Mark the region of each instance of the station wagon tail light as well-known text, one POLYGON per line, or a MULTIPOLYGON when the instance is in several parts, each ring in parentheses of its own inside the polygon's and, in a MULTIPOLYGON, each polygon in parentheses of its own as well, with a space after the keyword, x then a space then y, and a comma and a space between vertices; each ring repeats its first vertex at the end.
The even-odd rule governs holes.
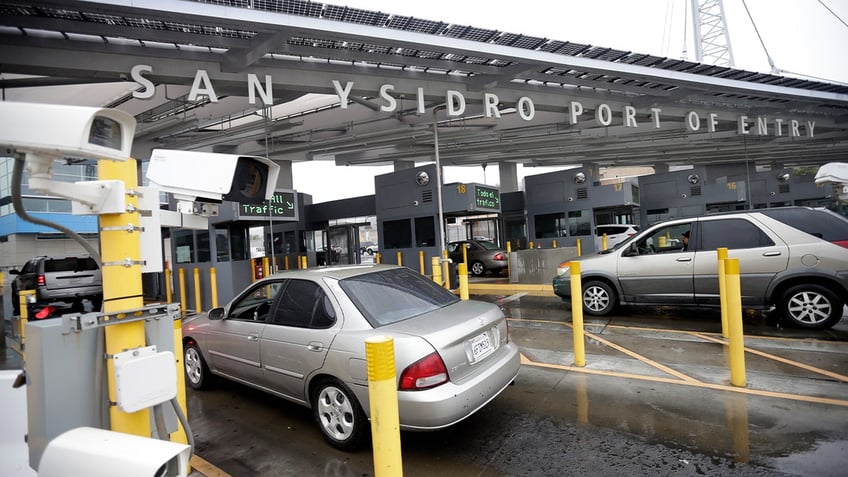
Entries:
POLYGON ((448 381, 447 370, 440 356, 434 352, 408 366, 403 372, 400 379, 399 390, 406 391, 414 391, 428 389, 442 384, 448 381))
POLYGON ((561 262, 558 266, 557 271, 557 275, 566 275, 570 273, 570 261, 565 261, 567 262, 561 262))

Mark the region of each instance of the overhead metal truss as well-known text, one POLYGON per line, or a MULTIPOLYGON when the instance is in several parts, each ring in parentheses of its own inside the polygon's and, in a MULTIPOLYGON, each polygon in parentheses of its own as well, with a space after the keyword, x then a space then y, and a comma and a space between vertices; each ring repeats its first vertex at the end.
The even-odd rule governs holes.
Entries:
POLYGON ((53 85, 115 83, 108 96, 91 93, 91 103, 128 110, 140 121, 135 145, 138 158, 153 146, 205 149, 226 145, 247 152, 296 161, 326 159, 342 164, 382 164, 394 161, 427 160, 433 156, 432 108, 445 102, 445 90, 459 90, 469 102, 466 114, 457 118, 438 113, 442 164, 476 165, 505 161, 537 165, 559 165, 592 162, 604 165, 687 164, 746 160, 805 165, 848 159, 848 86, 686 61, 559 40, 300 0, 232 0, 149 2, 48 0, 34 3, 0 1, 0 86, 13 98, 53 85), (740 115, 816 122, 814 137, 740 135, 732 119, 740 115), (274 107, 247 102, 247 73, 273 76, 274 107), (154 99, 135 99, 128 72, 138 63, 153 67, 145 76, 158 86, 154 99), (310 94, 335 95, 331 80, 354 83, 346 110, 332 100, 317 106, 303 98, 310 94), (220 100, 189 100, 188 93, 198 69, 207 71, 220 100), (702 116, 714 111, 723 118, 716 131, 688 131, 684 123, 692 110, 702 116), (392 84, 399 107, 390 113, 381 111, 378 92, 382 84, 392 84), (502 118, 485 117, 482 102, 484 92, 498 95, 502 118), (523 120, 515 108, 521 97, 531 97, 536 111, 533 120, 523 120), (572 101, 580 102, 586 109, 578 124, 569 123, 569 108, 572 101), (638 109, 639 127, 623 127, 625 106, 638 109), (612 107, 613 124, 605 125, 594 116, 602 103, 612 107), (651 108, 661 108, 662 127, 651 127, 651 108), (417 88, 422 88, 427 114, 417 112, 417 88))

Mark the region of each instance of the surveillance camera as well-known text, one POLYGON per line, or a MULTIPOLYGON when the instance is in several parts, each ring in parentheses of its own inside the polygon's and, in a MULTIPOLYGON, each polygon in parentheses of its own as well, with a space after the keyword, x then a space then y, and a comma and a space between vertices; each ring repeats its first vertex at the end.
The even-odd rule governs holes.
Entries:
POLYGON ((188 475, 191 449, 189 445, 90 427, 79 427, 65 432, 52 439, 45 449, 37 468, 39 477, 60 477, 70 475, 93 477, 104 477, 118 475, 129 477, 184 477, 188 475))
POLYGON ((276 185, 280 167, 272 161, 262 157, 161 149, 153 149, 146 177, 162 191, 171 193, 178 199, 184 200, 229 201, 244 203, 259 203, 271 199, 276 185))
POLYGON ((31 156, 51 160, 68 156, 76 156, 95 159, 126 160, 130 157, 136 122, 132 116, 120 110, 89 107, 30 103, 0 102, 0 116, 2 123, 0 130, 0 144, 31 156))

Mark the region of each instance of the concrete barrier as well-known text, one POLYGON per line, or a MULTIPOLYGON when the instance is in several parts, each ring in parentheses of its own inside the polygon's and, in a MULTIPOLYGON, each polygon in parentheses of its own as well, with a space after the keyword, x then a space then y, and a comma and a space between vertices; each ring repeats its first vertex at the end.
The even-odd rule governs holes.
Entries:
POLYGON ((510 252, 510 283, 535 284, 550 284, 556 274, 557 268, 560 263, 577 257, 577 247, 562 247, 549 249, 529 249, 510 252))

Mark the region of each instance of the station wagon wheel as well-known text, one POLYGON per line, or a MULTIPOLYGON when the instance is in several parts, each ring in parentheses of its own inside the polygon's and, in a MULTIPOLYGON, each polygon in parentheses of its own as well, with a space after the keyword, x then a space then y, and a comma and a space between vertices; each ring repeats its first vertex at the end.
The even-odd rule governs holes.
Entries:
POLYGON ((471 273, 475 276, 482 276, 485 274, 486 270, 485 266, 482 262, 478 261, 476 261, 471 264, 471 273))
POLYGON ((589 281, 583 285, 582 297, 583 309, 588 314, 598 316, 605 316, 611 314, 617 303, 617 299, 616 292, 606 283, 599 281, 589 281))
POLYGON ((211 382, 211 375, 197 345, 193 340, 186 344, 184 352, 184 365, 187 381, 190 386, 195 389, 201 389, 208 388, 211 382))
POLYGON ((792 324, 801 328, 814 329, 826 329, 835 325, 842 317, 844 302, 830 289, 820 285, 812 284, 803 284, 790 287, 783 295, 779 304, 779 310, 782 316, 792 324))
POLYGON ((351 391, 342 383, 334 379, 326 379, 317 385, 313 395, 312 404, 314 417, 325 440, 338 449, 349 451, 357 449, 362 443, 368 427, 368 421, 359 403, 351 391))

